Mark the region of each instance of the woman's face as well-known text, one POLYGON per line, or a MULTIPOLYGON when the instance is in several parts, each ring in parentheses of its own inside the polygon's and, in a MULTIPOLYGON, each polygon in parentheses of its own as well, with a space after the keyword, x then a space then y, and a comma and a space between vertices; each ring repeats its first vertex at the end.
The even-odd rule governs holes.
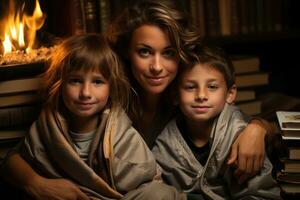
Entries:
POLYGON ((153 95, 162 93, 166 88, 174 79, 177 73, 179 62, 179 57, 176 48, 171 45, 168 34, 158 27, 154 25, 144 25, 134 30, 132 37, 129 50, 131 62, 131 69, 134 77, 146 93, 153 95))

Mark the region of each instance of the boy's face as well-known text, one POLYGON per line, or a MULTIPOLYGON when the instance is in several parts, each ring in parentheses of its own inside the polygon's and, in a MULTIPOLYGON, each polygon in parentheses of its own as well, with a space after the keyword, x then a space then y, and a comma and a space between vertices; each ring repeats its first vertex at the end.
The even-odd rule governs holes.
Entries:
POLYGON ((63 83, 62 91, 62 95, 64 103, 67 108, 72 114, 72 119, 76 119, 80 123, 81 121, 92 120, 97 121, 99 114, 104 108, 108 102, 110 86, 109 88, 109 82, 103 77, 101 73, 95 71, 91 71, 87 72, 81 70, 77 71, 71 72, 68 78, 65 83, 63 83))
POLYGON ((230 104, 235 100, 236 93, 236 89, 234 86, 232 89, 228 90, 223 74, 214 68, 209 66, 205 64, 197 64, 191 69, 186 70, 180 75, 179 90, 179 105, 181 110, 186 117, 190 120, 197 122, 204 122, 213 118, 217 116, 222 110, 226 102, 230 104))

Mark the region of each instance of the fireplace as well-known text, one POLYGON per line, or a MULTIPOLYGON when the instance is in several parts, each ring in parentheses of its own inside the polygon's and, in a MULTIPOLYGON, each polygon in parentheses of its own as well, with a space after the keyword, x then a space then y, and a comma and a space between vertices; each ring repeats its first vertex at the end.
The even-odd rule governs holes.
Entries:
POLYGON ((46 17, 46 13, 41 8, 40 4, 38 0, 30 1, 25 1, 11 0, 1 5, 1 9, 2 13, 0 21, 0 37, 1 41, 0 54, 0 66, 6 65, 10 65, 25 64, 32 63, 43 62, 48 59, 51 53, 55 47, 54 43, 57 41, 51 34, 47 33, 42 29, 45 22, 46 17))

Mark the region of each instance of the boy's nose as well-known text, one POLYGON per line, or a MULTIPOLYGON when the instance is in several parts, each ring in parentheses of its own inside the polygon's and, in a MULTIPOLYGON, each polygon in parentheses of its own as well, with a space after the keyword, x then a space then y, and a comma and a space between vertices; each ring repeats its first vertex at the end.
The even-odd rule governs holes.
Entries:
POLYGON ((204 89, 200 89, 196 91, 195 97, 196 101, 200 101, 207 100, 208 96, 207 95, 207 91, 204 89))

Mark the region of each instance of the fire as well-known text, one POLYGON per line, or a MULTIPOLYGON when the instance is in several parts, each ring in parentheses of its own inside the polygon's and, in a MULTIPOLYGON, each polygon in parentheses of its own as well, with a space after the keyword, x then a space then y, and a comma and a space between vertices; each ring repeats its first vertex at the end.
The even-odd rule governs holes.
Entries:
POLYGON ((25 4, 24 2, 21 7, 17 10, 14 0, 9 0, 9 12, 7 17, 5 17, 2 23, 3 28, 0 29, 0 37, 5 39, 2 39, 3 51, 3 55, 16 50, 24 50, 27 52, 34 48, 36 33, 36 31, 40 29, 43 25, 45 20, 45 15, 42 11, 38 0, 35 1, 35 7, 32 15, 29 15, 24 12, 25 4))

